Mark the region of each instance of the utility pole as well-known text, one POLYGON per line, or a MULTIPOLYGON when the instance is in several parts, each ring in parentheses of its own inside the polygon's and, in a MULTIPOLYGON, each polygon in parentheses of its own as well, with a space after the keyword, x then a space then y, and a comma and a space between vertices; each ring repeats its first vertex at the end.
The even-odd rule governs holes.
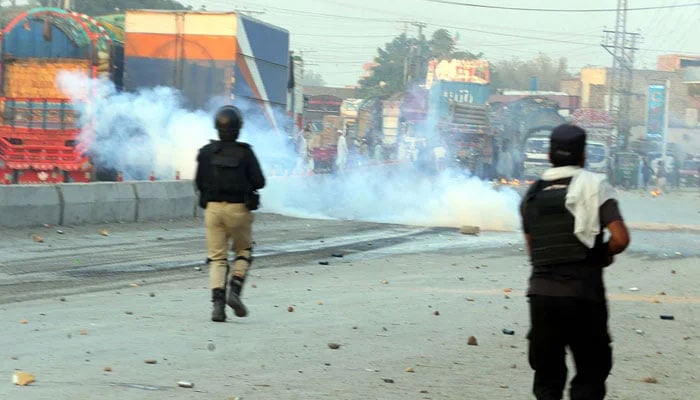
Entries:
POLYGON ((634 56, 638 39, 640 34, 626 31, 628 0, 618 0, 617 5, 615 30, 604 30, 605 38, 601 45, 613 56, 613 65, 607 80, 610 89, 609 93, 608 110, 616 122, 618 134, 618 150, 627 150, 631 125, 630 116, 630 98, 632 94, 632 85, 634 65, 634 56))
POLYGON ((409 85, 415 77, 416 71, 418 69, 413 59, 417 59, 419 63, 422 62, 422 50, 420 46, 421 40, 423 36, 423 29, 428 25, 424 23, 415 21, 402 21, 404 24, 404 33, 407 29, 407 24, 418 28, 418 38, 416 42, 415 52, 409 38, 409 46, 408 53, 404 61, 404 84, 409 85))

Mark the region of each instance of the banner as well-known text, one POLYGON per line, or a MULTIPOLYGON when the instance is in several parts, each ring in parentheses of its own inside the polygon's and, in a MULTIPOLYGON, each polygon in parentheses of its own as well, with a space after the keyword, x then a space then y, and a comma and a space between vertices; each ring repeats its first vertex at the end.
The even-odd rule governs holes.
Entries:
POLYGON ((647 118, 647 138, 652 139, 663 139, 665 123, 665 116, 666 90, 665 85, 650 85, 648 95, 647 118))
POLYGON ((490 75, 489 62, 485 60, 440 60, 434 59, 429 62, 426 80, 426 88, 430 89, 433 84, 438 81, 471 83, 487 85, 490 80, 490 75))

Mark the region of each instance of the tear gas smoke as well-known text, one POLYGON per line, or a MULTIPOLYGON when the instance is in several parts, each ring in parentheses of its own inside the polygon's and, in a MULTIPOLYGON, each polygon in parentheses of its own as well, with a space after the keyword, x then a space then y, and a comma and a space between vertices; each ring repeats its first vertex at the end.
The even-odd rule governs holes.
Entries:
MULTIPOLYGON (((296 152, 285 135, 267 131, 246 117, 241 140, 252 144, 268 179, 268 185, 261 191, 263 211, 299 217, 346 219, 431 226, 477 225, 486 230, 513 230, 518 228, 517 206, 520 196, 508 187, 496 190, 488 182, 447 171, 435 176, 427 175, 409 164, 348 169, 341 175, 271 177, 272 171, 292 173, 298 162, 296 152)), ((194 175, 197 150, 215 136, 212 112, 186 110, 177 91, 167 88, 144 89, 134 93, 118 92, 109 81, 91 80, 79 75, 67 73, 59 77, 60 87, 78 103, 84 129, 80 140, 88 145, 93 158, 107 167, 124 172, 124 179, 147 179, 147 173, 154 171, 159 179, 174 177, 176 169, 184 179, 194 175)))
POLYGON ((194 173, 194 163, 197 149, 216 136, 210 115, 202 111, 191 112, 184 109, 179 94, 173 89, 162 87, 142 90, 136 93, 118 92, 112 83, 106 80, 89 79, 80 74, 63 73, 58 76, 59 85, 78 105, 83 131, 79 139, 88 145, 90 154, 96 164, 122 172, 125 180, 146 180, 152 170, 159 177, 175 178, 175 171, 180 171, 183 178, 192 177, 194 173))

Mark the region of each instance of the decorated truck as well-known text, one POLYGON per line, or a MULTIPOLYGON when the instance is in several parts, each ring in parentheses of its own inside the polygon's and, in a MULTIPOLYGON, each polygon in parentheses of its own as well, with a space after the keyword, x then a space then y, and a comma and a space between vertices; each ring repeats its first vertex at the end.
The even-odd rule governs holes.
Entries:
POLYGON ((26 184, 72 182, 86 182, 92 179, 93 168, 87 149, 80 139, 81 128, 79 119, 71 100, 61 89, 57 79, 60 72, 69 71, 91 78, 104 77, 117 81, 121 80, 123 44, 113 30, 107 29, 98 21, 85 15, 56 8, 35 8, 20 14, 2 30, 2 44, 0 98, 0 184, 26 184))
MULTIPOLYGON (((113 166, 102 166, 101 157, 89 151, 101 136, 81 124, 76 105, 58 85, 57 76, 66 70, 90 78, 106 78, 112 81, 117 89, 134 91, 144 87, 167 86, 180 90, 187 107, 208 109, 218 104, 234 102, 245 110, 249 126, 257 125, 268 131, 282 130, 289 125, 286 113, 287 93, 294 80, 290 79, 289 35, 287 31, 238 13, 170 12, 130 10, 125 14, 97 18, 56 8, 35 8, 19 15, 3 29, 1 38, 0 83, 0 184, 79 182, 119 179, 113 166)), ((149 167, 130 166, 142 172, 139 176, 149 177, 149 167)))
POLYGON ((427 138, 430 144, 440 150, 437 154, 444 153, 446 161, 435 160, 439 166, 455 166, 467 170, 472 174, 481 177, 490 177, 493 172, 494 152, 494 131, 491 126, 487 102, 490 90, 488 85, 490 80, 489 63, 484 60, 432 60, 428 66, 428 74, 425 87, 429 90, 428 97, 428 106, 427 125, 435 127, 439 137, 427 138))

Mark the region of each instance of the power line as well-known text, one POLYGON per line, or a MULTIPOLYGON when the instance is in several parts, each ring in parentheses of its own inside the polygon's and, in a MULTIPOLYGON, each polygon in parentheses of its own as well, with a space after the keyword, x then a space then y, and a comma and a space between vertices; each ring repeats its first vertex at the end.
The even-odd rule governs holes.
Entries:
MULTIPOLYGON (((556 9, 534 8, 513 7, 499 6, 471 3, 465 3, 447 0, 424 0, 430 2, 448 4, 469 7, 492 9, 515 11, 548 12, 570 12, 579 13, 602 12, 617 12, 617 8, 597 9, 556 9)), ((700 6, 700 2, 696 2, 694 3, 679 4, 662 6, 650 6, 644 7, 628 8, 627 11, 644 11, 664 9, 700 6)))

